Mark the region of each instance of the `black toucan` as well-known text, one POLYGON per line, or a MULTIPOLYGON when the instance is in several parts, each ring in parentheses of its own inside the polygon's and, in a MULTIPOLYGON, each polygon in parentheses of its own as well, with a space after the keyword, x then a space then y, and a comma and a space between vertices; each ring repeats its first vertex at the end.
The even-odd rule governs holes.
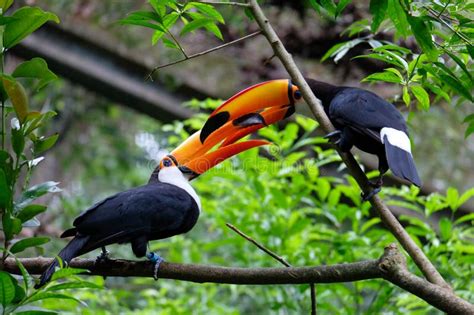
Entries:
MULTIPOLYGON (((155 263, 155 277, 162 259, 154 253, 147 254, 148 241, 161 239, 188 232, 196 223, 201 210, 201 204, 198 196, 190 184, 189 181, 230 157, 246 150, 270 143, 260 140, 236 141, 254 130, 265 126, 243 117, 236 124, 232 119, 224 124, 203 144, 200 139, 201 131, 196 132, 171 153, 163 158, 146 185, 121 192, 99 202, 77 217, 73 223, 74 227, 65 231, 60 237, 74 237, 58 255, 67 265, 73 258, 102 247, 102 257, 105 258, 106 253, 105 246, 116 243, 131 243, 133 253, 138 257, 146 257, 155 263), (217 150, 209 151, 218 145, 217 150)), ((42 275, 36 287, 40 287, 46 284, 50 279, 59 263, 55 260, 42 275)), ((264 119, 269 117, 268 111, 261 117, 264 119)))
MULTIPOLYGON (((380 176, 375 183, 370 183, 376 188, 362 198, 367 201, 371 196, 379 191, 382 184, 382 176, 389 168, 394 175, 410 182, 419 187, 422 183, 417 172, 411 151, 411 145, 405 121, 403 117, 393 104, 386 101, 372 92, 362 89, 350 87, 341 87, 310 79, 306 80, 313 92, 322 102, 326 113, 337 130, 325 136, 335 143, 344 151, 348 151, 354 146, 364 151, 378 156, 380 176)), ((269 92, 274 99, 288 90, 288 99, 292 104, 302 97, 297 87, 288 83, 289 89, 281 85, 284 80, 275 80, 259 84, 248 89, 259 88, 258 92, 261 96, 258 103, 258 97, 254 97, 255 103, 249 102, 239 107, 239 115, 245 116, 247 121, 256 120, 264 113, 274 108, 281 108, 285 101, 281 100, 272 106, 266 102, 269 92), (280 85, 275 83, 280 81, 280 85)), ((232 113, 236 112, 235 105, 231 103, 222 105, 211 116, 202 129, 208 137, 219 125, 219 119, 233 117, 232 113)), ((287 117, 288 113, 270 122, 272 123, 287 117)))

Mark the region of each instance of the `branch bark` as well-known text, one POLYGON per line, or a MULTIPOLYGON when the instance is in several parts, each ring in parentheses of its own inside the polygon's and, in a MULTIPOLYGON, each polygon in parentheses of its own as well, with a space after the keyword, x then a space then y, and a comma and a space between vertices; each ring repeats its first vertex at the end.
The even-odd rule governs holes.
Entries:
MULTIPOLYGON (((192 282, 246 285, 265 285, 349 282, 372 279, 384 279, 414 294, 442 311, 452 314, 474 314, 474 305, 459 298, 449 291, 442 288, 412 274, 408 271, 404 257, 394 243, 385 248, 383 256, 379 259, 327 266, 303 267, 257 268, 238 268, 162 262, 158 276, 162 279, 172 279, 192 282)), ((94 259, 75 259, 70 263, 70 267, 86 269, 90 271, 87 275, 98 275, 110 277, 153 277, 154 269, 154 264, 148 261, 112 260, 96 264, 94 259)), ((19 259, 30 274, 40 274, 45 271, 53 259, 40 257, 19 259)), ((3 270, 13 274, 22 274, 14 258, 7 258, 3 267, 3 270)))
MULTIPOLYGON (((263 33, 272 47, 275 54, 280 60, 290 75, 294 83, 299 87, 304 99, 323 130, 327 133, 334 131, 334 127, 325 113, 320 100, 315 97, 297 66, 292 57, 287 51, 266 17, 256 0, 250 0, 249 4, 256 21, 260 27, 263 33)), ((445 288, 450 289, 450 287, 422 251, 411 238, 389 209, 377 195, 370 199, 370 203, 378 212, 382 221, 394 235, 403 247, 409 254, 422 272, 429 281, 445 288)), ((368 179, 351 153, 345 153, 339 150, 337 150, 351 174, 356 180, 364 193, 368 193, 372 189, 368 184, 368 179)))

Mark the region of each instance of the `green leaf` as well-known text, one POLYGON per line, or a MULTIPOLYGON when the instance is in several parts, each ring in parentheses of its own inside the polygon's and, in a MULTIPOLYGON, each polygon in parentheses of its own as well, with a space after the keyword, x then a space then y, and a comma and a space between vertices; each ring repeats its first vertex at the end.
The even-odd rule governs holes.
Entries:
POLYGON ((3 169, 0 168, 0 208, 6 208, 10 202, 11 198, 11 190, 9 184, 8 184, 6 175, 3 169))
POLYGON ((456 226, 458 224, 460 224, 467 221, 474 221, 474 213, 470 213, 470 214, 465 215, 456 220, 455 222, 456 226))
POLYGON ((17 201, 16 206, 20 209, 24 208, 25 206, 29 204, 34 200, 48 193, 53 193, 62 191, 56 186, 60 183, 52 181, 48 181, 34 186, 23 192, 19 200, 17 201))
POLYGON ((52 277, 52 280, 55 280, 64 278, 69 277, 69 276, 78 274, 85 273, 89 272, 89 271, 85 269, 71 268, 61 268, 54 273, 52 277))
POLYGON ((462 205, 467 202, 470 198, 474 197, 474 188, 471 188, 464 192, 458 200, 457 207, 461 206, 462 205))
POLYGON ((466 129, 464 136, 466 138, 467 138, 472 134, 474 134, 474 123, 471 123, 466 129))
POLYGON ((425 89, 422 87, 418 85, 413 85, 409 87, 411 88, 410 89, 418 101, 421 106, 422 109, 426 111, 427 110, 429 109, 430 105, 430 101, 429 96, 425 89))
POLYGON ((335 17, 339 16, 351 1, 352 0, 340 0, 337 5, 336 10, 335 17))
POLYGON ((217 26, 218 25, 212 24, 209 24, 205 25, 206 30, 208 30, 210 32, 219 39, 222 40, 223 40, 223 38, 222 34, 220 30, 217 26))
POLYGON ((18 213, 17 218, 21 220, 22 223, 29 221, 37 215, 46 211, 47 207, 43 205, 33 204, 32 205, 28 205, 25 207, 18 213))
POLYGON ((59 136, 58 132, 48 137, 42 137, 34 141, 34 151, 35 155, 37 155, 51 148, 56 142, 59 136))
POLYGON ((438 56, 438 51, 434 45, 431 36, 431 32, 422 18, 418 17, 408 16, 408 21, 411 27, 413 35, 423 51, 430 61, 435 61, 438 56))
POLYGON ((368 76, 361 81, 364 82, 371 82, 382 81, 401 84, 402 82, 399 76, 391 72, 378 72, 380 73, 375 73, 368 76))
POLYGON ((49 242, 51 240, 47 237, 32 237, 30 238, 26 238, 14 243, 10 250, 13 254, 18 253, 23 251, 27 248, 32 247, 39 246, 49 242))
POLYGON ((360 39, 355 39, 349 41, 337 44, 330 48, 324 55, 321 59, 322 62, 326 60, 326 59, 330 57, 334 57, 334 62, 336 63, 352 48, 359 44, 364 42, 364 40, 360 39))
POLYGON ((11 135, 12 145, 14 151, 18 158, 21 154, 22 154, 24 149, 25 143, 25 139, 23 133, 21 129, 16 129, 16 127, 12 127, 11 131, 11 135))
POLYGON ((82 301, 72 296, 64 294, 56 293, 45 292, 41 292, 34 295, 27 301, 31 302, 48 299, 60 299, 73 300, 77 302, 82 304, 82 301))
POLYGON ((213 19, 219 22, 220 23, 225 24, 224 18, 222 16, 212 5, 196 2, 189 2, 185 7, 185 11, 189 6, 189 8, 194 7, 200 12, 213 19))
POLYGON ((202 28, 209 24, 213 24, 215 22, 211 19, 207 18, 203 18, 199 19, 196 19, 186 24, 182 29, 180 33, 181 36, 186 34, 187 33, 191 32, 200 28, 202 28))
POLYGON ((132 20, 130 21, 120 20, 119 23, 124 25, 125 24, 131 25, 140 26, 157 30, 164 32, 165 32, 164 28, 161 26, 157 24, 141 20, 132 20))
POLYGON ((15 296, 15 286, 12 280, 12 278, 7 272, 1 271, 0 272, 0 302, 3 307, 5 307, 10 304, 13 300, 15 296))
POLYGON ((163 43, 166 47, 175 49, 179 49, 178 45, 173 41, 168 39, 169 38, 163 38, 163 43))
POLYGON ((444 52, 448 54, 453 61, 455 61, 464 72, 471 81, 473 81, 473 78, 471 74, 462 60, 458 57, 446 49, 444 49, 444 52))
POLYGON ((385 18, 388 6, 388 0, 371 0, 369 9, 373 17, 371 27, 372 33, 376 33, 380 25, 383 21, 385 18))
POLYGON ((11 77, 3 76, 2 78, 3 86, 11 101, 13 107, 18 118, 20 122, 24 121, 28 113, 28 100, 26 92, 22 84, 13 78, 11 77))
POLYGON ((11 240, 16 235, 21 232, 22 226, 22 225, 21 221, 17 218, 13 217, 10 213, 4 213, 2 217, 2 223, 5 236, 7 240, 11 240))
POLYGON ((405 85, 403 88, 403 97, 402 95, 403 100, 407 107, 408 105, 409 107, 410 101, 411 103, 411 98, 409 92, 408 94, 408 89, 405 85))
POLYGON ((466 116, 463 121, 463 123, 468 123, 466 122, 474 121, 474 114, 469 114, 471 115, 466 116))
POLYGON ((2 10, 2 14, 6 12, 11 5, 12 5, 14 0, 1 0, 0 2, 0 6, 2 10))
POLYGON ((76 281, 72 282, 68 282, 55 285, 48 287, 48 291, 56 291, 68 289, 88 288, 97 289, 102 289, 102 287, 101 286, 91 282, 83 281, 76 281))
POLYGON ((405 11, 398 0, 388 0, 388 8, 387 12, 389 17, 392 21, 398 33, 403 37, 407 37, 409 34, 409 26, 410 26, 407 20, 406 12, 405 11))
POLYGON ((49 83, 57 79, 57 76, 49 69, 45 60, 41 58, 35 58, 24 62, 17 66, 11 76, 15 77, 34 78, 40 80, 37 87, 38 91, 49 83))
POLYGON ((440 234, 442 239, 445 241, 450 239, 452 230, 452 224, 451 220, 445 217, 443 217, 439 222, 440 234))
POLYGON ((12 17, 17 18, 15 20, 5 26, 3 38, 3 43, 5 48, 10 48, 16 45, 23 39, 43 25, 45 23, 49 21, 53 21, 59 24, 59 18, 55 14, 41 10, 40 8, 34 7, 30 7, 26 6, 19 9, 13 13, 12 17))
POLYGON ((454 90, 468 100, 473 101, 473 99, 472 95, 466 87, 456 78, 452 76, 444 74, 440 74, 439 76, 442 81, 448 85, 454 90))

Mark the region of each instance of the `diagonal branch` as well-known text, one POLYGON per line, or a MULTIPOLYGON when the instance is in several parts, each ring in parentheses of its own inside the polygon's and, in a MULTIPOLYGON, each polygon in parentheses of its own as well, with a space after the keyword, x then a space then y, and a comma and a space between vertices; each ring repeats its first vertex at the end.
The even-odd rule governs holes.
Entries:
POLYGON ((262 33, 260 32, 262 31, 257 31, 255 32, 247 35, 229 42, 212 48, 195 54, 189 55, 184 55, 186 56, 182 59, 165 64, 156 67, 152 69, 152 71, 147 75, 146 80, 151 79, 151 77, 157 70, 177 64, 194 58, 202 56, 207 54, 227 47, 236 44, 240 42, 254 37, 262 33))
MULTIPOLYGON (((304 284, 311 283, 335 283, 374 279, 384 279, 414 294, 439 309, 450 314, 474 314, 474 305, 457 297, 453 293, 414 275, 408 271, 404 257, 395 244, 391 244, 385 248, 383 256, 377 260, 369 260, 351 263, 310 267, 251 268, 240 268, 173 263, 163 262, 160 267, 159 275, 160 279, 171 279, 201 283, 207 282, 211 283, 249 285, 304 284)), ((70 263, 70 267, 86 269, 90 271, 89 275, 98 275, 110 277, 153 277, 154 271, 154 264, 148 261, 110 260, 103 263, 96 263, 94 259, 75 259, 70 263)), ((54 258, 23 258, 19 260, 30 274, 40 274, 45 271, 54 258)), ((22 274, 14 258, 7 258, 1 270, 14 274, 22 274)))
MULTIPOLYGON (((320 100, 315 97, 297 66, 292 57, 287 51, 258 4, 256 0, 250 0, 249 4, 256 21, 273 49, 275 54, 281 61, 293 81, 299 88, 305 100, 319 124, 326 133, 334 131, 334 127, 325 113, 320 100)), ((449 286, 426 256, 416 244, 398 221, 379 197, 376 195, 369 200, 373 207, 377 210, 382 221, 389 229, 412 258, 422 272, 429 281, 442 287, 449 288, 449 286)), ((337 150, 351 174, 356 180, 364 193, 368 193, 371 189, 366 176, 351 153, 345 153, 339 150, 337 150)))

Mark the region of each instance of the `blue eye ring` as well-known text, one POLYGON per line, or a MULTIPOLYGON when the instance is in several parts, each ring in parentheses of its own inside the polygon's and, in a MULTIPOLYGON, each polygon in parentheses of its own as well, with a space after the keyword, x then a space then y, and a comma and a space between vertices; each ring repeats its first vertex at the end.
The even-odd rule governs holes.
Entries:
POLYGON ((164 159, 163 162, 163 166, 166 167, 171 167, 172 165, 172 161, 169 159, 164 159))

